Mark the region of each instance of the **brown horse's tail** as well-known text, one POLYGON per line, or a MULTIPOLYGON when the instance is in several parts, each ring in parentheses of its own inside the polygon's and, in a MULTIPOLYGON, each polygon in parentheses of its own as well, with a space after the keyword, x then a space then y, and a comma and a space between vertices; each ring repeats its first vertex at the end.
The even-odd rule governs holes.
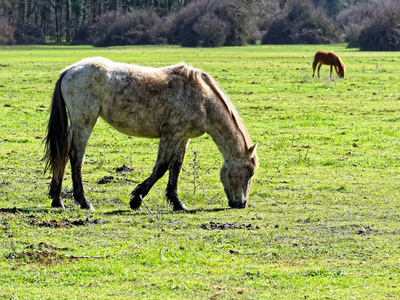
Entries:
POLYGON ((314 57, 314 60, 312 66, 314 72, 318 64, 319 60, 319 52, 317 52, 314 57))
POLYGON ((65 167, 67 156, 68 158, 68 117, 64 100, 61 90, 61 82, 67 71, 64 71, 60 76, 55 86, 55 89, 53 95, 50 112, 50 116, 47 128, 47 134, 44 141, 45 147, 45 154, 43 159, 45 162, 45 174, 49 168, 53 172, 65 167))

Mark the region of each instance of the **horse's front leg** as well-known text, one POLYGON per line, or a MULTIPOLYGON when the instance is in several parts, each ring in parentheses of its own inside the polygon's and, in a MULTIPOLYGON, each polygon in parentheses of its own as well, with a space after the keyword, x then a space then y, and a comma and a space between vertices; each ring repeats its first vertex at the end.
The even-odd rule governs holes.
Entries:
POLYGON ((320 70, 322 66, 321 62, 320 64, 319 62, 318 69, 318 78, 320 78, 320 70))
POLYGON ((168 169, 169 165, 169 162, 161 161, 157 160, 157 161, 153 169, 152 175, 140 184, 132 191, 131 195, 130 206, 132 210, 140 209, 143 199, 148 193, 154 184, 165 174, 168 169))
POLYGON ((332 78, 332 73, 333 65, 330 65, 330 78, 332 78))
POLYGON ((143 199, 148 193, 155 183, 165 174, 169 167, 174 154, 174 151, 182 140, 180 138, 176 139, 168 135, 161 137, 159 147, 157 161, 149 178, 148 178, 136 187, 131 194, 130 206, 133 210, 140 209, 143 199))
POLYGON ((173 210, 176 211, 182 210, 187 211, 189 210, 181 200, 178 196, 177 185, 178 187, 178 180, 180 172, 182 167, 185 154, 186 150, 189 140, 183 140, 179 146, 171 162, 169 170, 169 178, 166 190, 166 196, 169 201, 173 206, 173 210))
POLYGON ((335 66, 335 70, 338 77, 339 77, 339 70, 337 66, 335 64, 334 68, 335 66))

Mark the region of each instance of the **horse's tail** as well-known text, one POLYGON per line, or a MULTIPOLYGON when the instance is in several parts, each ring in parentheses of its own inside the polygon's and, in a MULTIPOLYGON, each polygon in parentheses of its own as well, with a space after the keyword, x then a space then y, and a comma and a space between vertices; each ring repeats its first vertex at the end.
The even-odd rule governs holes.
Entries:
POLYGON ((67 71, 66 69, 60 76, 55 86, 55 89, 53 93, 49 119, 47 129, 47 134, 44 141, 45 147, 45 154, 43 159, 45 162, 45 173, 49 168, 53 173, 60 168, 64 168, 68 154, 69 149, 68 142, 68 117, 64 99, 61 90, 61 82, 67 71))

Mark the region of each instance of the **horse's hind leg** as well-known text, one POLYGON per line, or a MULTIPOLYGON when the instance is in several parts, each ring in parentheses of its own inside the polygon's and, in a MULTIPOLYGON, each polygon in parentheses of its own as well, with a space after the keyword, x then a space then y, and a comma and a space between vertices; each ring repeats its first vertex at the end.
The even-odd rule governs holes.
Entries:
POLYGON ((173 210, 177 211, 180 210, 189 210, 179 198, 177 189, 179 174, 181 170, 186 150, 189 140, 184 140, 186 141, 182 141, 179 147, 175 153, 170 165, 169 172, 169 178, 166 190, 166 196, 167 198, 173 206, 173 210))
POLYGON ((65 163, 63 166, 59 166, 57 169, 53 170, 53 173, 52 180, 50 184, 49 192, 49 196, 52 201, 51 207, 60 208, 65 208, 64 204, 63 203, 61 194, 62 188, 62 184, 65 168, 68 161, 68 157, 65 158, 65 163))
MULTIPOLYGON (((65 208, 62 198, 61 193, 62 189, 62 185, 65 169, 69 159, 68 155, 64 156, 66 157, 61 157, 58 164, 52 166, 52 179, 49 188, 49 196, 52 201, 51 207, 60 208, 65 208)), ((69 149, 71 142, 71 138, 72 138, 70 130, 68 128, 67 140, 67 144, 69 149)))
POLYGON ((86 147, 92 131, 96 123, 98 118, 98 114, 94 113, 91 117, 86 116, 75 116, 71 122, 72 140, 69 153, 73 185, 73 193, 75 201, 79 203, 82 209, 95 210, 91 204, 87 199, 84 191, 82 177, 82 170, 84 159, 86 147))
POLYGON ((317 57, 315 57, 313 63, 312 68, 313 66, 313 79, 315 76, 315 72, 318 62, 318 61, 317 57))

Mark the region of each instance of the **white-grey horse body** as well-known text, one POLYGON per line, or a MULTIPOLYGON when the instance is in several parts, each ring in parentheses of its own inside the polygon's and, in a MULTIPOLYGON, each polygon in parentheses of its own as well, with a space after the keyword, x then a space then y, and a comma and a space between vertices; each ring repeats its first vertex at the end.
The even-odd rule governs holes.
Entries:
POLYGON ((182 64, 163 68, 152 68, 113 62, 104 58, 98 57, 85 59, 67 68, 62 72, 53 96, 52 113, 50 117, 46 142, 48 165, 53 171, 53 178, 50 188, 50 196, 53 200, 52 206, 58 207, 63 205, 60 193, 63 173, 69 156, 71 163, 75 198, 83 208, 93 208, 84 194, 81 173, 85 150, 91 133, 99 117, 124 134, 134 136, 160 139, 157 162, 150 177, 141 184, 132 192, 130 205, 134 209, 140 207, 143 198, 159 178, 169 169, 170 174, 166 195, 176 210, 187 209, 177 196, 177 182, 187 145, 190 139, 206 133, 210 134, 217 145, 224 159, 221 177, 231 207, 246 207, 252 176, 257 165, 257 157, 255 153, 256 144, 252 146, 249 136, 234 107, 210 76, 205 73, 182 64), (68 110, 69 124, 66 141, 57 140, 52 131, 58 110, 62 111, 63 101, 68 110), (64 153, 55 153, 61 149, 65 149, 64 153))
POLYGON ((62 92, 71 117, 80 113, 86 115, 74 122, 87 122, 89 118, 87 114, 89 111, 93 113, 92 118, 96 119, 100 116, 108 123, 122 133, 133 136, 153 138, 160 138, 164 126, 173 126, 181 131, 185 138, 192 138, 205 133, 205 127, 198 128, 199 123, 206 124, 206 117, 204 105, 204 101, 200 102, 189 101, 192 92, 190 88, 185 88, 185 83, 181 75, 171 76, 169 68, 158 69, 113 62, 107 59, 98 57, 84 60, 68 68, 61 85, 62 92), (194 126, 189 125, 195 122, 194 126))

